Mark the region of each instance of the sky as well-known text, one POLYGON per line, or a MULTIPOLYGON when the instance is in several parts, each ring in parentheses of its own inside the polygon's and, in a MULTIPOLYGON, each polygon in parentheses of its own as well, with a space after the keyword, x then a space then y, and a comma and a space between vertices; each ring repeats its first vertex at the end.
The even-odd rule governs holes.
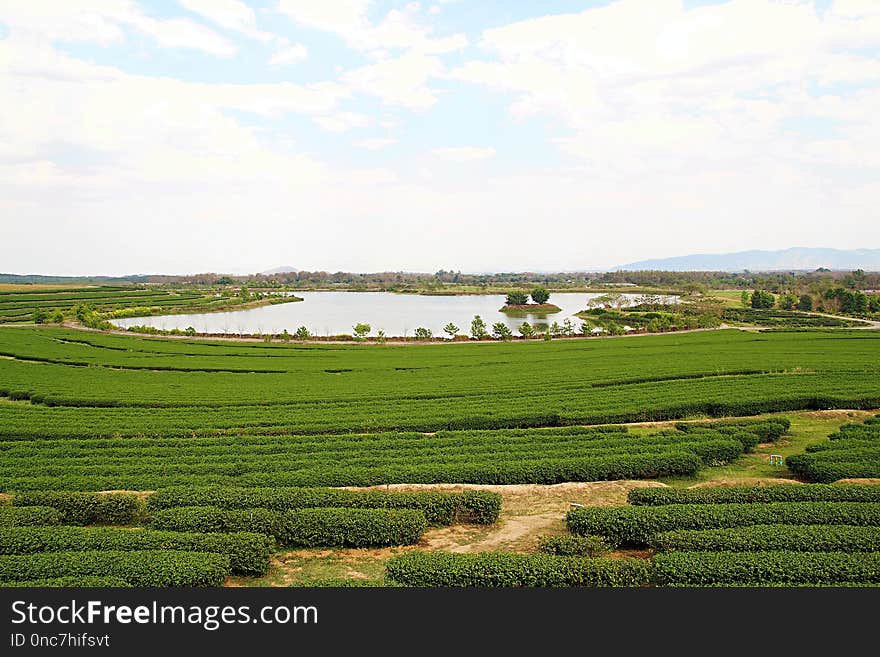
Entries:
POLYGON ((422 2, 367 0, 0 0, 0 272, 68 275, 208 272, 251 273, 283 265, 325 271, 551 271, 599 269, 642 259, 697 253, 810 246, 874 249, 880 239, 880 0, 437 0, 422 2))

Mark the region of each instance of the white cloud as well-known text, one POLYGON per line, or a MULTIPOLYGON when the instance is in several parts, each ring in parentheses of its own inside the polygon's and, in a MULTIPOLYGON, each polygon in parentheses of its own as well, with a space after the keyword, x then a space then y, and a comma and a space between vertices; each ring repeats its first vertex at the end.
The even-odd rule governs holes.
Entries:
POLYGON ((355 142, 355 145, 361 148, 369 150, 380 150, 396 143, 398 140, 394 138, 369 138, 371 139, 366 139, 355 142))
POLYGON ((279 0, 278 9, 299 25, 335 34, 343 39, 351 47, 358 50, 381 54, 394 49, 415 50, 425 54, 441 54, 459 50, 468 44, 464 34, 456 34, 446 37, 433 37, 431 26, 422 23, 418 17, 420 10, 418 3, 411 3, 402 10, 392 9, 377 24, 370 20, 369 13, 373 5, 372 0, 336 0, 332 2, 316 2, 312 0, 279 0))
POLYGON ((439 58, 426 56, 417 52, 410 52, 394 59, 388 59, 347 72, 341 77, 341 82, 353 91, 380 97, 388 105, 404 107, 415 110, 423 110, 432 106, 437 99, 434 93, 427 85, 429 78, 438 76, 443 72, 444 68, 439 58))
POLYGON ((329 116, 314 117, 313 121, 328 131, 340 133, 356 128, 365 127, 369 126, 372 122, 371 118, 365 115, 351 112, 339 112, 329 116))
POLYGON ((308 49, 302 43, 290 44, 284 43, 277 48, 268 61, 269 66, 276 67, 285 66, 304 61, 308 56, 308 49))
MULTIPOLYGON (((815 114, 817 101, 804 90, 808 82, 864 84, 876 82, 880 65, 875 57, 844 52, 855 46, 880 45, 880 5, 872 0, 839 0, 822 15, 811 2, 779 2, 772 0, 739 0, 688 9, 678 0, 620 0, 575 14, 539 17, 484 31, 481 45, 492 57, 466 63, 448 76, 514 95, 508 111, 515 117, 550 116, 563 120, 573 134, 556 139, 560 147, 610 174, 639 175, 654 169, 746 166, 757 152, 773 152, 794 162, 798 159, 797 142, 810 136, 789 137, 778 128, 787 119, 815 114)), ((848 111, 852 103, 844 100, 840 111, 848 111)))
POLYGON ((199 50, 218 57, 230 57, 238 51, 235 45, 208 28, 188 19, 155 19, 144 13, 139 6, 130 0, 28 0, 24 2, 5 0, 0 5, 0 21, 8 27, 13 35, 37 40, 71 42, 79 41, 94 42, 104 45, 125 40, 125 30, 133 30, 152 37, 158 45, 170 48, 182 48, 199 50))
POLYGON ((494 148, 490 147, 475 147, 468 146, 464 147, 452 147, 436 148, 431 151, 434 156, 441 160, 453 162, 463 162, 489 159, 495 156, 496 152, 494 148))
POLYGON ((183 7, 226 29, 239 32, 247 36, 264 42, 272 39, 273 35, 258 29, 256 25, 256 15, 252 8, 240 0, 178 0, 183 7))

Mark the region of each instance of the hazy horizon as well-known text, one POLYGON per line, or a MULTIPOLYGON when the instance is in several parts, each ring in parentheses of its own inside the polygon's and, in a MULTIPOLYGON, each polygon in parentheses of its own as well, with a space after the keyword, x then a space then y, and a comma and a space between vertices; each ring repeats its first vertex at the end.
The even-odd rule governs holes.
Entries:
POLYGON ((796 243, 851 250, 880 244, 876 207, 880 192, 880 3, 869 0, 587 0, 394 2, 386 0, 160 0, 0 0, 0 227, 0 271, 115 276, 143 273, 253 273, 286 264, 308 271, 600 271, 634 261, 685 255, 789 248, 796 243))

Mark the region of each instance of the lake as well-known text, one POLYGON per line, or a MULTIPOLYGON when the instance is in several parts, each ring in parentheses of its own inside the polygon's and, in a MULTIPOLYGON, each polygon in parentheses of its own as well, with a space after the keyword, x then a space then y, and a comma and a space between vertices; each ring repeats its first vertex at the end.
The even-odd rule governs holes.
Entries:
MULTIPOLYGON (((191 326, 201 333, 279 333, 286 329, 292 334, 299 326, 306 326, 312 334, 321 336, 351 334, 356 323, 361 322, 371 325, 373 336, 380 328, 388 336, 411 336, 417 327, 429 328, 435 336, 444 336, 443 327, 451 321, 459 327, 459 333, 468 334, 473 316, 480 314, 490 332, 492 323, 503 321, 514 331, 526 320, 533 325, 545 325, 555 321, 559 323, 588 307, 588 300, 601 294, 575 293, 553 293, 549 302, 561 308, 561 312, 550 314, 519 314, 513 317, 498 311, 505 303, 504 295, 433 296, 384 292, 295 292, 304 301, 225 312, 169 315, 113 320, 118 326, 147 325, 162 329, 184 329, 191 326)), ((641 295, 624 295, 632 301, 641 295)), ((573 318, 575 328, 580 326, 579 318, 573 318)), ((668 302, 678 301, 673 296, 668 302)))

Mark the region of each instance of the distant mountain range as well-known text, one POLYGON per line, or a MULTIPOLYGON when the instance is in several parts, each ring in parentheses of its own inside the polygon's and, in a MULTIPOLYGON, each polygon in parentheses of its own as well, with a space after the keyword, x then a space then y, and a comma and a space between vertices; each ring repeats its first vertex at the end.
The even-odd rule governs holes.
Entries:
POLYGON ((296 273, 301 270, 288 266, 280 266, 273 269, 268 270, 260 272, 260 274, 265 275, 272 275, 288 273, 296 273))
POLYGON ((668 271, 722 271, 737 272, 745 270, 754 271, 812 271, 822 267, 833 270, 851 270, 862 269, 870 271, 880 271, 880 249, 838 250, 840 249, 795 247, 783 250, 768 251, 762 250, 754 250, 722 254, 699 254, 667 258, 644 260, 615 267, 611 271, 663 270, 668 271))

